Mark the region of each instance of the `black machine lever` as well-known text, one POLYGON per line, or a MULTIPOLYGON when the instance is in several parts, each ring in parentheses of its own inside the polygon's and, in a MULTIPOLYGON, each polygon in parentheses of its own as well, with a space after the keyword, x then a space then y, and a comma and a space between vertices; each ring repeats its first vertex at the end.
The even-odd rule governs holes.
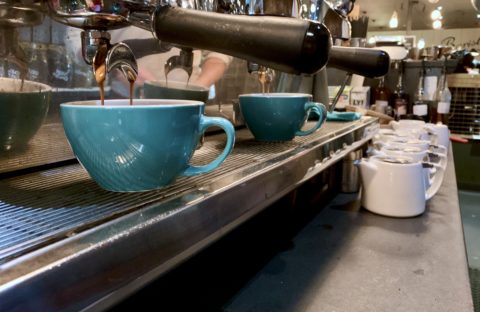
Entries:
POLYGON ((165 6, 161 6, 156 9, 153 24, 154 30, 158 39, 177 45, 215 51, 251 61, 267 67, 289 73, 300 74, 314 74, 326 65, 332 43, 330 33, 326 26, 318 22, 293 18, 270 16, 254 16, 223 14, 165 6))
POLYGON ((331 48, 329 56, 328 65, 351 73, 371 78, 380 77, 385 75, 388 73, 390 66, 390 57, 385 51, 369 48, 343 47, 335 46, 331 48))

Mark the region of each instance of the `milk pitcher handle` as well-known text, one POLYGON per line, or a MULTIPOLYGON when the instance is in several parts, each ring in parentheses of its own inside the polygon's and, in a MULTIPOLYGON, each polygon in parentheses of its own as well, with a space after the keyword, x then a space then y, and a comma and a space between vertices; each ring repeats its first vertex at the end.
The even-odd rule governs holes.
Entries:
POLYGON ((444 173, 444 169, 442 166, 434 164, 435 169, 437 170, 434 174, 429 187, 426 191, 426 200, 430 200, 438 191, 443 181, 444 173))
POLYGON ((438 154, 440 154, 447 155, 448 151, 446 147, 441 145, 430 145, 430 147, 434 149, 432 150, 438 154), (434 151, 437 149, 439 151, 434 151))
MULTIPOLYGON (((325 106, 321 103, 313 102, 307 102, 304 107, 306 116, 308 116, 309 112, 311 111, 316 114, 319 118, 315 125, 310 129, 304 131, 300 130, 295 133, 296 136, 305 136, 313 133, 319 129, 326 119, 327 115, 327 111, 325 106)), ((306 120, 308 119, 307 117, 306 120)))
POLYGON ((213 126, 217 126, 221 128, 225 131, 227 138, 226 146, 222 152, 218 157, 208 164, 203 166, 194 166, 190 165, 182 174, 184 176, 190 176, 198 174, 210 172, 219 166, 227 157, 231 152, 233 148, 235 139, 235 131, 233 126, 227 119, 216 117, 210 117, 201 115, 199 129, 199 133, 203 133, 208 128, 213 126))
POLYGON ((439 164, 439 165, 443 167, 443 169, 446 169, 447 163, 448 162, 447 157, 445 154, 433 152, 431 152, 428 154, 430 158, 432 155, 438 157, 440 159, 439 164))

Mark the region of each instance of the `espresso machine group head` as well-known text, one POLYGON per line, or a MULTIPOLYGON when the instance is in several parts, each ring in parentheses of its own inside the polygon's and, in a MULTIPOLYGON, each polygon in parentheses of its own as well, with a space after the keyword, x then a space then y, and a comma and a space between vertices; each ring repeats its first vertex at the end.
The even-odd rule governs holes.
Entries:
MULTIPOLYGON (((111 56, 117 52, 110 52, 117 45, 112 45, 107 31, 131 25, 151 31, 158 40, 183 48, 186 53, 192 48, 214 51, 252 61, 259 64, 286 72, 298 74, 302 73, 313 74, 325 66, 332 43, 329 30, 320 22, 272 16, 252 16, 209 12, 196 9, 201 1, 179 1, 193 4, 188 8, 180 7, 175 1, 161 0, 46 0, 52 18, 64 24, 83 29, 82 39, 84 59, 91 64, 98 51, 106 49, 111 56)), ((117 66, 134 71, 136 66, 132 61, 133 54, 127 53, 128 46, 122 45, 122 54, 129 59, 125 62, 114 56, 117 66)), ((107 68, 112 69, 117 67, 108 64, 110 58, 105 57, 107 68)), ((181 61, 188 65, 188 53, 184 55, 181 61)))

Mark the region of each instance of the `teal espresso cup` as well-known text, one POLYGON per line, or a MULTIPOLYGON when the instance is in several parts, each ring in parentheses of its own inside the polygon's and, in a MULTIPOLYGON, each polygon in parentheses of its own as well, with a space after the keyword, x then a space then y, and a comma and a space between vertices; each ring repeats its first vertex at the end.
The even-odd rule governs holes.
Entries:
POLYGON ((106 100, 103 107, 99 101, 89 101, 73 102, 61 104, 61 115, 66 135, 76 157, 94 180, 103 188, 107 190, 121 192, 145 191, 161 188, 172 183, 177 176, 189 176, 209 172, 215 169, 223 162, 233 149, 235 134, 232 124, 227 119, 203 116, 204 104, 200 101, 143 99, 134 101, 134 105, 129 105, 129 100, 106 100), (226 132, 227 139, 226 146, 219 156, 207 165, 196 167, 189 163, 199 139, 204 130, 212 126, 218 126, 226 132))
POLYGON ((8 78, 0 78, 0 151, 8 151, 27 146, 29 142, 37 132, 43 123, 47 114, 51 97, 52 88, 46 85, 36 82, 18 79, 8 78))
POLYGON ((326 119, 327 113, 325 106, 320 103, 312 102, 310 94, 290 93, 267 93, 265 94, 245 94, 239 96, 240 109, 246 125, 257 141, 287 141, 291 140, 296 136, 305 136, 313 133, 320 128, 326 119), (301 130, 310 113, 318 115, 318 119, 314 125, 309 130, 301 130))
POLYGON ((205 103, 208 101, 209 93, 209 89, 204 87, 192 84, 191 83, 187 84, 183 82, 170 81, 166 82, 166 81, 159 80, 157 81, 146 81, 143 86, 144 98, 167 99, 180 99, 200 101, 205 103))

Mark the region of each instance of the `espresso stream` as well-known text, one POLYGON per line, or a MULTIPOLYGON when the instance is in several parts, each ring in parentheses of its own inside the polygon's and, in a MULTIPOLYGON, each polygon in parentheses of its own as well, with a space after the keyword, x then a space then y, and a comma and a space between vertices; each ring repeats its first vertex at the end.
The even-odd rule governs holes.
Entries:
POLYGON ((136 78, 133 74, 129 72, 127 77, 129 84, 129 99, 130 105, 133 105, 133 98, 134 86, 136 78))
POLYGON ((25 66, 25 68, 21 69, 20 72, 21 85, 20 86, 20 92, 22 92, 24 87, 24 81, 26 80, 28 73, 28 66, 25 66))
POLYGON ((260 71, 258 75, 258 79, 261 85, 261 90, 263 94, 268 93, 269 93, 269 83, 268 83, 266 75, 267 75, 265 71, 260 71))
MULTIPOLYGON (((107 55, 108 51, 108 45, 105 44, 98 47, 98 49, 93 61, 93 68, 96 81, 99 87, 100 97, 102 107, 105 101, 105 95, 104 86, 107 75, 106 60, 107 55)), ((130 100, 129 104, 133 106, 133 94, 134 84, 137 77, 129 71, 127 74, 127 79, 129 83, 129 90, 130 100)))
POLYGON ((104 85, 106 78, 107 71, 106 68, 106 58, 108 50, 108 46, 105 44, 99 46, 96 54, 93 60, 93 68, 96 81, 99 87, 101 104, 103 107, 105 98, 104 89, 104 85))
POLYGON ((104 93, 104 84, 106 77, 106 64, 104 63, 96 68, 95 69, 95 78, 99 87, 101 104, 103 107, 104 103, 105 96, 104 93))

